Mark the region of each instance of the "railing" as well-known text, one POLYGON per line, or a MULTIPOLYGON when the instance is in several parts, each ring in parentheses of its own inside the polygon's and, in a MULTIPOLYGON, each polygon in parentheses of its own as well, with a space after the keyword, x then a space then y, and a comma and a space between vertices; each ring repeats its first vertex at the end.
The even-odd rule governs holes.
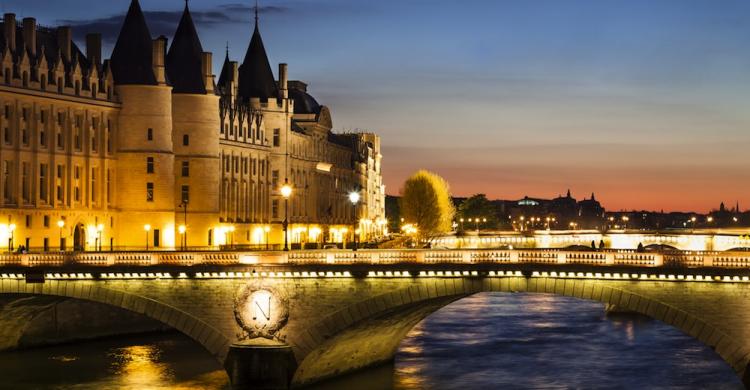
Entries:
POLYGON ((690 268, 711 267, 733 269, 750 268, 750 252, 673 251, 660 253, 623 250, 579 251, 551 250, 532 250, 528 249, 514 250, 489 249, 483 250, 406 250, 375 250, 363 249, 358 251, 340 250, 313 250, 282 252, 249 251, 139 252, 92 252, 36 254, 0 254, 0 267, 43 267, 88 266, 100 267, 115 266, 145 267, 154 266, 184 266, 207 265, 222 266, 258 264, 281 264, 304 265, 327 264, 387 264, 408 263, 431 264, 477 264, 484 263, 569 265, 690 268))

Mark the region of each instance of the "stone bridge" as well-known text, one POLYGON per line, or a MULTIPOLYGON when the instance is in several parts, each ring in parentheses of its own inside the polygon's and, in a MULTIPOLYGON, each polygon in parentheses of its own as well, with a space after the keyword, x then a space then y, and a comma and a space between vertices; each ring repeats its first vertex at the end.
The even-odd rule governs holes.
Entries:
POLYGON ((392 360, 402 338, 423 318, 451 302, 479 292, 529 292, 557 294, 602 302, 608 306, 649 316, 679 329, 713 348, 748 385, 750 345, 750 255, 743 253, 676 252, 667 254, 621 252, 494 251, 313 251, 277 253, 208 252, 204 253, 110 253, 66 255, 7 255, 0 258, 0 295, 7 297, 51 296, 91 302, 123 309, 155 320, 190 336, 224 364, 236 388, 282 388, 306 385, 392 360))

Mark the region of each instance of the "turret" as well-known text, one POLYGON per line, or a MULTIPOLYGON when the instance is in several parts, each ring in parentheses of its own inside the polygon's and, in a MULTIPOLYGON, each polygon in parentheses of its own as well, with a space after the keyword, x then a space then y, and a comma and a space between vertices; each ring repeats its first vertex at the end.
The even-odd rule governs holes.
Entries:
POLYGON ((110 64, 114 77, 116 93, 122 105, 117 132, 118 157, 117 174, 117 204, 120 210, 131 218, 124 218, 117 226, 119 242, 114 245, 145 246, 142 224, 147 223, 151 229, 147 234, 150 246, 172 247, 175 243, 174 208, 174 163, 172 129, 172 99, 171 88, 166 84, 164 53, 166 46, 166 38, 160 37, 153 42, 138 1, 133 0, 114 48, 110 64))
POLYGON ((172 104, 173 120, 173 139, 175 158, 175 195, 173 207, 176 211, 176 223, 178 227, 178 243, 185 239, 188 246, 209 246, 208 233, 218 221, 219 207, 220 170, 218 129, 220 128, 219 107, 219 97, 214 93, 211 54, 204 52, 186 2, 185 8, 166 59, 167 73, 173 86, 172 104), (182 224, 186 227, 183 234, 179 228, 182 224), (192 196, 199 192, 201 196, 192 196))

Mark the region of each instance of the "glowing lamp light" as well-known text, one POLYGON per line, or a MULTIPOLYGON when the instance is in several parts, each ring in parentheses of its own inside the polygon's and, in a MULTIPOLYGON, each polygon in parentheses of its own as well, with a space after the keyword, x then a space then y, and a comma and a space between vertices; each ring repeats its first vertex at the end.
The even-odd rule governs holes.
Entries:
POLYGON ((149 232, 151 229, 151 225, 149 224, 145 224, 144 226, 144 230, 147 232, 149 232))
POLYGON ((359 202, 360 198, 360 194, 357 192, 350 192, 348 196, 349 200, 352 204, 356 204, 359 202))
POLYGON ((60 228, 64 227, 65 225, 65 221, 63 220, 58 220, 57 222, 57 226, 60 228))
POLYGON ((102 232, 104 229, 104 225, 102 224, 98 224, 96 228, 96 229, 98 232, 102 232))
POLYGON ((281 195, 285 198, 289 198, 291 196, 292 192, 292 188, 290 185, 286 184, 282 186, 280 190, 281 191, 281 195))
POLYGON ((178 230, 180 234, 184 234, 186 231, 186 229, 185 225, 180 225, 178 228, 178 230))
POLYGON ((9 230, 12 232, 16 229, 16 225, 14 224, 10 224, 9 226, 9 230))

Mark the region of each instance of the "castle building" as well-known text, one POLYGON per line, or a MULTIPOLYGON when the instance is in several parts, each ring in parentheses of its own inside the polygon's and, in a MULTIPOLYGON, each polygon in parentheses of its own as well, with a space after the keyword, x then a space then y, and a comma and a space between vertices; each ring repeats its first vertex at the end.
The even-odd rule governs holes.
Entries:
POLYGON ((380 137, 371 133, 333 134, 331 112, 308 93, 305 82, 289 80, 287 64, 280 64, 275 78, 264 47, 257 20, 243 63, 230 60, 228 51, 217 82, 212 71, 212 54, 204 51, 187 5, 170 46, 167 37, 152 38, 138 1, 132 0, 110 59, 102 60, 101 34, 87 34, 85 53, 72 41, 71 27, 41 28, 32 17, 18 23, 13 14, 5 14, 0 29, 0 183, 0 248, 14 249, 23 246, 32 250, 163 249, 186 247, 214 248, 230 245, 275 246, 284 241, 283 222, 288 219, 288 240, 294 246, 351 241, 356 230, 363 241, 385 234, 385 190, 381 177, 380 137), (292 186, 292 195, 285 199, 279 191, 284 184, 292 186), (354 207, 347 194, 358 191, 361 201, 354 207))

